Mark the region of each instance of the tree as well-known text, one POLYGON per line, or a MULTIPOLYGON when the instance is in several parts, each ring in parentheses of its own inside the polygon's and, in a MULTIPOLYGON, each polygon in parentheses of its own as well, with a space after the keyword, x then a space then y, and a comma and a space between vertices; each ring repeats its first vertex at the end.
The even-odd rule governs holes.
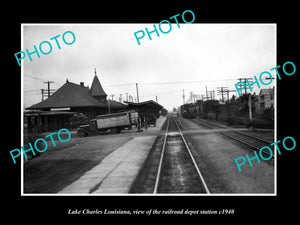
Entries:
POLYGON ((254 94, 251 95, 251 94, 243 94, 241 97, 237 98, 236 103, 237 107, 241 114, 246 113, 250 112, 249 111, 248 100, 249 102, 249 95, 251 96, 251 107, 252 111, 255 111, 255 102, 258 100, 256 95, 254 94))
POLYGON ((215 115, 216 120, 218 120, 218 118, 220 111, 220 105, 218 101, 216 100, 208 100, 204 102, 203 107, 203 113, 206 118, 208 115, 208 113, 214 113, 215 115))

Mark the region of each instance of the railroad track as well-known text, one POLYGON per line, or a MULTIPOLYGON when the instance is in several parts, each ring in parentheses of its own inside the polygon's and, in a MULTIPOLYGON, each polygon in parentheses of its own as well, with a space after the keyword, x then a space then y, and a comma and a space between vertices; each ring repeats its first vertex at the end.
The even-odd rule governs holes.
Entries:
MULTIPOLYGON (((225 136, 226 136, 247 146, 253 149, 258 150, 265 146, 269 146, 272 142, 263 139, 258 137, 235 130, 229 129, 228 127, 215 123, 201 119, 194 119, 192 120, 196 122, 199 124, 211 129, 218 129, 218 132, 225 136)), ((269 157, 271 154, 267 151, 262 151, 262 153, 269 157)), ((273 152, 272 157, 273 159, 274 153, 274 152, 273 152)))
POLYGON ((154 188, 153 193, 205 193, 209 194, 210 193, 206 183, 195 160, 187 143, 175 118, 169 117, 167 121, 167 126, 165 134, 158 167, 154 188))

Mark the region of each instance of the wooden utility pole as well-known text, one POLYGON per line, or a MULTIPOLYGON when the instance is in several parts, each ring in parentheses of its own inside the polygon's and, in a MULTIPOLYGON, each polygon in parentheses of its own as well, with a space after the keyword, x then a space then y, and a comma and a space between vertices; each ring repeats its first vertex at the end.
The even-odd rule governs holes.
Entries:
POLYGON ((227 87, 217 87, 217 94, 222 96, 222 102, 224 102, 224 94, 227 90, 227 87))
POLYGON ((248 99, 249 113, 250 127, 252 130, 253 126, 252 111, 252 104, 251 99, 251 95, 249 92, 248 99))
POLYGON ((214 100, 215 98, 215 90, 211 91, 210 90, 211 95, 211 99, 214 100))
POLYGON ((41 89, 42 99, 43 102, 44 100, 45 95, 46 97, 50 97, 50 95, 56 90, 54 89, 50 89, 50 83, 55 83, 52 81, 46 81, 48 82, 44 82, 42 83, 47 83, 48 85, 48 89, 41 89))
POLYGON ((207 91, 206 89, 207 94, 206 99, 209 100, 213 100, 215 97, 215 91, 214 90, 210 91, 207 91))
POLYGON ((247 94, 247 81, 245 80, 251 81, 254 79, 252 78, 244 78, 245 88, 245 94, 247 94))
POLYGON ((236 92, 236 90, 228 90, 228 89, 224 92, 227 92, 227 100, 229 104, 229 92, 236 92))
POLYGON ((110 100, 109 98, 107 102, 108 104, 108 113, 109 115, 111 111, 110 108, 110 100))
POLYGON ((44 100, 44 91, 47 91, 45 89, 41 89, 42 99, 43 102, 44 100))
POLYGON ((190 92, 190 102, 193 103, 193 92, 190 92))
POLYGON ((133 102, 133 98, 132 95, 129 95, 128 97, 128 101, 131 102, 133 102))
POLYGON ((251 108, 252 104, 251 99, 251 94, 249 94, 248 99, 249 113, 249 118, 252 123, 252 106, 251 108))
POLYGON ((136 87, 137 97, 137 103, 139 103, 139 94, 138 87, 138 83, 136 83, 136 87))
MULTIPOLYGON (((245 80, 251 81, 254 79, 252 78, 238 78, 239 82, 244 82, 245 86, 245 90, 244 88, 245 92, 246 95, 247 93, 247 87, 248 89, 247 85, 247 81, 245 80)), ((239 84, 239 89, 240 89, 242 84, 239 84)))
POLYGON ((44 82, 42 83, 47 83, 48 85, 48 97, 50 97, 50 83, 54 83, 54 81, 46 81, 48 82, 44 82))

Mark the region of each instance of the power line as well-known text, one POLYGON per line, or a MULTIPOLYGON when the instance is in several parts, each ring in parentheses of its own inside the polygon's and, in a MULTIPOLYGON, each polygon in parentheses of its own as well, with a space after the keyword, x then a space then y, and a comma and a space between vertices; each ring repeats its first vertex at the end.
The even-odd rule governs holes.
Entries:
MULTIPOLYGON (((151 85, 168 84, 183 84, 194 83, 211 82, 216 82, 227 81, 231 81, 236 80, 236 78, 234 79, 227 79, 213 80, 191 81, 181 81, 165 82, 138 82, 139 85, 151 85)), ((126 86, 134 85, 137 83, 122 83, 124 84, 120 84, 106 85, 102 87, 109 87, 126 86)))
POLYGON ((60 87, 63 85, 61 84, 60 84, 54 81, 54 84, 58 85, 60 87))
POLYGON ((41 91, 39 90, 41 89, 38 89, 34 90, 28 90, 24 91, 24 93, 37 92, 41 91))
POLYGON ((25 93, 24 95, 28 96, 31 95, 39 95, 41 93, 25 93))
POLYGON ((227 90, 227 87, 217 87, 217 95, 221 95, 222 96, 221 100, 222 98, 222 102, 224 102, 224 94, 227 90))
POLYGON ((102 87, 111 87, 124 86, 128 86, 137 84, 135 83, 123 83, 125 84, 120 84, 110 85, 106 85, 102 87))
POLYGON ((34 76, 27 74, 24 73, 24 76, 32 79, 39 80, 45 82, 43 81, 47 81, 47 80, 39 78, 40 77, 34 76))
POLYGON ((162 84, 181 84, 196 83, 211 82, 229 81, 235 80, 237 79, 225 79, 221 80, 206 80, 198 81, 200 80, 196 81, 181 81, 165 82, 144 82, 138 83, 143 85, 162 84))
MULTIPOLYGON (((49 81, 44 79, 43 79, 36 76, 31 75, 27 74, 24 73, 24 76, 32 79, 41 81, 45 82, 49 81)), ((51 82, 59 86, 61 86, 63 85, 54 81, 51 82)))
MULTIPOLYGON (((218 82, 229 81, 233 81, 237 79, 235 78, 233 79, 229 79, 211 80, 205 80, 199 81, 201 80, 195 81, 182 81, 164 82, 138 82, 139 85, 154 85, 175 84, 191 84, 195 83, 214 82, 218 82)), ((103 87, 113 87, 128 86, 132 86, 137 84, 135 83, 125 83, 121 84, 117 84, 107 85, 103 85, 103 87)), ((38 77, 33 76, 26 74, 24 74, 24 76, 37 80, 44 81, 42 82, 46 82, 49 80, 42 79, 38 77)), ((246 84, 246 79, 250 80, 253 78, 240 78, 238 79, 241 83, 242 79, 246 84)), ((53 83, 59 86, 61 86, 63 85, 54 81, 53 83)), ((267 80, 271 78, 266 78, 263 80, 267 80)))

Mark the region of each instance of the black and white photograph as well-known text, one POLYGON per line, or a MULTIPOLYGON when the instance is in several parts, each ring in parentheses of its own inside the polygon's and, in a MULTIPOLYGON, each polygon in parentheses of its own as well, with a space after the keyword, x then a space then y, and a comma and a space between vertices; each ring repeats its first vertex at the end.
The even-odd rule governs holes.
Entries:
MULTIPOLYGON (((26 151, 22 158, 22 195, 42 194, 49 195, 270 195, 276 195, 276 150, 271 145, 275 141, 276 123, 276 71, 271 69, 276 67, 276 24, 207 24, 187 23, 178 16, 178 24, 165 21, 159 25, 147 24, 22 24, 22 39, 23 51, 18 55, 18 61, 22 66, 23 145, 26 151)), ((286 64, 286 71, 290 74, 294 66, 286 64)), ((187 11, 185 20, 190 21, 187 11)))
POLYGON ((60 224, 116 222, 131 223, 136 219, 141 223, 166 221, 207 223, 223 222, 271 223, 283 218, 293 221, 298 215, 297 198, 297 175, 298 171, 297 130, 298 113, 297 108, 297 41, 296 6, 289 2, 266 4, 251 2, 232 3, 228 2, 200 2, 193 6, 181 6, 174 2, 164 5, 151 2, 121 3, 112 2, 113 6, 108 3, 84 1, 80 2, 39 3, 29 2, 6 7, 2 19, 3 24, 2 45, 3 52, 2 97, 2 162, 4 178, 2 182, 3 191, 4 219, 19 219, 25 224, 39 224, 47 221, 60 224))

